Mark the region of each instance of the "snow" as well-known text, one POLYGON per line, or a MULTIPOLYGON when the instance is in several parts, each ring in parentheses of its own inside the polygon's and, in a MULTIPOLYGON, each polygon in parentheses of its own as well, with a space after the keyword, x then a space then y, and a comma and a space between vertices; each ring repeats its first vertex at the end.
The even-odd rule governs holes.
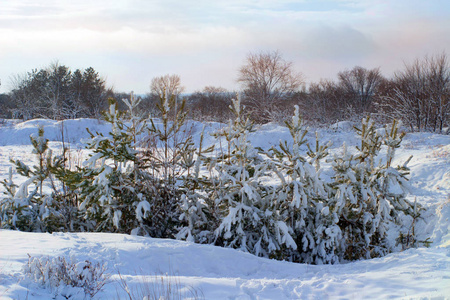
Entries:
MULTIPOLYGON (((0 299, 63 299, 62 295, 56 296, 55 291, 41 286, 25 276, 23 270, 29 256, 65 257, 81 264, 87 260, 93 263, 106 263, 109 282, 94 298, 101 299, 124 299, 128 297, 120 282, 125 280, 130 290, 139 290, 145 281, 161 277, 169 281, 176 281, 180 287, 191 287, 207 299, 408 299, 450 299, 450 136, 430 133, 407 133, 392 165, 402 164, 411 154, 410 170, 411 193, 408 198, 427 208, 415 225, 415 231, 420 241, 429 238, 432 242, 429 248, 424 247, 395 252, 384 257, 336 265, 305 265, 260 258, 244 252, 207 245, 199 245, 188 242, 108 233, 28 233, 0 229, 0 299)), ((71 144, 72 149, 82 149, 82 139, 90 137, 85 128, 106 134, 112 129, 98 120, 78 119, 59 122, 48 120, 33 120, 0 127, 0 180, 7 179, 10 165, 9 158, 19 159, 28 164, 33 162, 29 135, 37 132, 37 125, 44 126, 46 138, 50 140, 50 146, 57 153, 64 130, 64 139, 71 144)), ((341 123, 330 129, 319 129, 322 142, 331 141, 330 154, 341 152, 344 140, 350 153, 358 143, 357 135, 349 129, 351 124, 341 123)), ((276 124, 257 126, 257 131, 248 135, 253 146, 267 149, 283 140, 289 140, 289 130, 276 124)), ((218 147, 224 147, 224 142, 207 134, 224 126, 218 123, 208 123, 205 127, 204 147, 214 144, 218 147)), ((191 122, 194 140, 198 142, 204 123, 191 122)), ((83 299, 84 294, 68 288, 66 294, 72 293, 72 299, 83 299)), ((309 141, 314 142, 315 136, 314 129, 310 129, 306 137, 309 141)), ((25 179, 14 174, 13 178, 16 183, 23 183, 25 179)), ((392 228, 390 238, 398 238, 392 228)), ((87 152, 79 151, 78 155, 85 157, 87 152)), ((329 211, 323 210, 325 216, 329 211)))

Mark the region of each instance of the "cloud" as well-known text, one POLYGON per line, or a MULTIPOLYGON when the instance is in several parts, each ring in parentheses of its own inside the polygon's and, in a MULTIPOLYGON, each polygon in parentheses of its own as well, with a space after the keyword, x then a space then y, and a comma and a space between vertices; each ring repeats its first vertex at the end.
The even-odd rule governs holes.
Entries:
POLYGON ((236 87, 237 70, 249 52, 278 50, 312 81, 325 77, 334 77, 338 71, 358 65, 369 67, 381 67, 382 72, 402 67, 403 61, 427 53, 440 52, 450 45, 449 4, 445 1, 392 0, 362 1, 338 0, 296 1, 286 0, 276 1, 262 0, 194 1, 100 0, 58 1, 44 0, 39 2, 31 1, 3 1, 0 5, 0 52, 3 62, 0 78, 4 79, 12 74, 28 71, 57 59, 73 68, 93 66, 120 90, 146 91, 151 77, 171 73, 180 74, 189 92, 207 85, 220 85, 230 88, 236 87))

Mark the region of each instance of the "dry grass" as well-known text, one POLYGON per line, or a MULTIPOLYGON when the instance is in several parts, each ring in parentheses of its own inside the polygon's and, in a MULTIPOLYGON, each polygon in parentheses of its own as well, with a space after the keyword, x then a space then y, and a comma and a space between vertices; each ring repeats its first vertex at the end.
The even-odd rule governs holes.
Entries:
MULTIPOLYGON (((163 300, 204 299, 203 291, 188 285, 182 285, 178 277, 167 273, 166 274, 144 275, 134 275, 139 278, 139 284, 134 287, 130 287, 125 277, 118 271, 119 278, 118 280, 119 286, 126 294, 128 300, 163 300)), ((117 293, 117 299, 121 299, 118 291, 117 293)))
POLYGON ((433 147, 430 155, 428 156, 431 158, 450 159, 450 146, 449 146, 438 145, 433 147))
POLYGON ((72 260, 68 260, 64 257, 56 257, 52 258, 47 256, 37 257, 29 256, 29 260, 25 265, 23 269, 26 276, 32 280, 48 288, 57 292, 60 286, 69 286, 82 289, 84 291, 85 297, 90 298, 94 297, 102 289, 105 284, 109 283, 109 277, 106 273, 106 264, 97 263, 93 263, 87 260, 76 262, 72 260))

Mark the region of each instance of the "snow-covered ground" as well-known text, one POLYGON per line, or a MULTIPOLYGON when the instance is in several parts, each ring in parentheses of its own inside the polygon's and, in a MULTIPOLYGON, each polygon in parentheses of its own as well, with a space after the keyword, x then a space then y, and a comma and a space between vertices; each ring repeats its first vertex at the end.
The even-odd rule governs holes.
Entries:
MULTIPOLYGON (((396 162, 401 163, 411 155, 411 193, 408 197, 426 207, 423 218, 417 221, 415 230, 419 240, 431 239, 432 243, 429 248, 425 247, 396 252, 380 258, 337 265, 320 266, 290 263, 260 258, 234 250, 179 241, 138 237, 126 235, 99 233, 27 233, 0 229, 0 299, 51 299, 58 291, 42 287, 24 276, 22 269, 30 256, 66 257, 77 262, 87 260, 106 264, 109 281, 94 298, 101 299, 129 299, 123 286, 125 282, 129 290, 136 293, 152 286, 148 281, 156 278, 181 289, 182 297, 193 295, 186 290, 190 288, 205 299, 385 299, 389 298, 420 299, 450 299, 450 136, 427 133, 408 133, 397 153, 396 162)), ((0 127, 0 181, 7 177, 10 158, 20 159, 27 163, 33 162, 28 135, 37 131, 36 124, 45 125, 46 137, 50 139, 52 148, 57 151, 63 132, 65 140, 71 143, 71 148, 81 161, 83 154, 81 140, 89 136, 84 127, 107 134, 108 127, 95 120, 80 119, 61 122, 45 120, 34 120, 23 123, 16 123, 0 127)), ((251 136, 252 145, 267 148, 289 137, 288 130, 273 123, 259 127, 251 136)), ((358 142, 356 134, 348 128, 347 124, 341 124, 333 129, 319 129, 321 141, 332 141, 331 152, 341 151, 343 141, 349 146, 355 146, 358 142)), ((63 295, 72 293, 72 299, 82 299, 84 295, 60 290, 56 299, 65 299, 63 295)), ((197 141, 203 125, 195 122, 192 133, 197 141)), ((208 123, 205 131, 210 132, 222 125, 215 123, 208 123)), ((205 143, 220 145, 220 141, 208 136, 205 143)), ((312 142, 314 138, 314 129, 307 136, 312 142)), ((13 176, 18 184, 23 179, 13 176)))

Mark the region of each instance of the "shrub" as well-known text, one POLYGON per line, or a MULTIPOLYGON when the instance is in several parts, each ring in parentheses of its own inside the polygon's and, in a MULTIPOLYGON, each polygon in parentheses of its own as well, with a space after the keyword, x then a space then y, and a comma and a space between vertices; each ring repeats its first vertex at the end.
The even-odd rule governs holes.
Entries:
POLYGON ((405 198, 409 188, 406 176, 410 173, 407 165, 411 158, 397 167, 392 166, 395 151, 399 146, 405 134, 398 132, 399 124, 395 120, 391 126, 386 126, 383 134, 376 131, 373 123, 367 118, 362 120, 361 127, 356 129, 362 143, 356 148, 357 152, 353 155, 349 153, 344 144, 344 151, 342 155, 335 155, 331 161, 334 172, 334 182, 330 185, 333 191, 330 203, 333 212, 337 214, 339 219, 338 224, 343 234, 343 258, 350 260, 382 256, 390 252, 393 246, 387 239, 387 230, 392 224, 401 222, 399 215, 404 214, 412 215, 414 211, 413 204, 405 198), (382 147, 386 148, 386 155, 383 159, 379 155, 382 147))
POLYGON ((6 191, 3 193, 7 196, 0 200, 0 219, 2 228, 17 229, 25 231, 39 231, 48 232, 66 230, 80 230, 87 227, 81 220, 77 207, 77 203, 75 195, 71 192, 68 193, 60 190, 59 187, 63 178, 62 174, 69 173, 74 173, 65 168, 66 155, 65 150, 61 156, 54 156, 48 145, 48 139, 44 139, 44 130, 40 126, 37 136, 31 135, 30 139, 33 146, 33 153, 37 157, 38 164, 34 166, 30 167, 19 160, 11 160, 19 174, 27 178, 19 187, 12 181, 12 167, 9 172, 9 178, 1 182, 6 191), (44 189, 49 187, 50 193, 44 189))
POLYGON ((47 256, 37 257, 29 256, 28 261, 23 268, 25 275, 30 279, 50 289, 56 294, 65 293, 63 296, 68 297, 67 293, 79 293, 81 288, 85 295, 91 298, 97 294, 109 280, 106 274, 106 264, 94 263, 87 260, 78 262, 71 260, 67 260, 63 257, 56 257, 52 258, 47 256), (64 286, 74 287, 74 291, 64 292, 64 286))
POLYGON ((333 263, 339 261, 339 242, 342 238, 340 228, 336 225, 337 215, 331 210, 329 199, 329 185, 320 177, 321 167, 320 163, 328 154, 329 144, 325 145, 320 144, 318 135, 316 135, 316 141, 314 149, 308 144, 305 138, 307 131, 299 114, 298 106, 295 106, 295 113, 291 120, 286 123, 292 138, 292 143, 280 142, 279 147, 271 147, 269 155, 273 163, 273 168, 280 177, 281 185, 276 189, 277 201, 277 208, 283 220, 287 223, 297 247, 294 252, 287 249, 278 253, 279 257, 300 262, 321 264, 326 263, 333 263), (302 151, 301 147, 306 144, 309 151, 302 151))

